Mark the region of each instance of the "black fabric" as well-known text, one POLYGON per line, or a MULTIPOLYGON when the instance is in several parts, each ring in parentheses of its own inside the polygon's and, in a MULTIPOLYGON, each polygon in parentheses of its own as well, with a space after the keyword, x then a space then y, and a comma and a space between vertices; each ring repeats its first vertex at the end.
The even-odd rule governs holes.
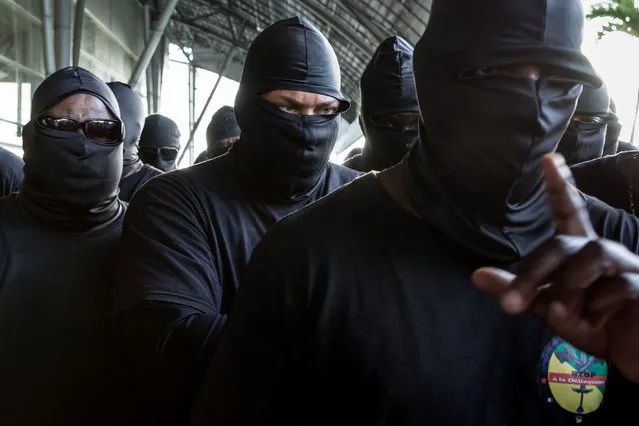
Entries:
POLYGON ((207 148, 212 159, 226 152, 218 152, 216 149, 216 142, 228 138, 240 136, 240 129, 235 114, 234 108, 229 106, 222 106, 213 116, 206 131, 207 148))
POLYGON ((595 82, 598 78, 580 51, 583 22, 582 4, 577 0, 504 0, 487 2, 464 2, 460 0, 434 2, 428 28, 416 46, 414 57, 415 77, 423 124, 420 129, 420 140, 405 159, 403 169, 411 201, 418 213, 473 255, 501 261, 515 261, 525 256, 552 233, 549 210, 546 202, 540 167, 541 157, 554 151, 570 120, 582 87, 572 76, 595 82), (491 63, 498 64, 510 57, 509 64, 525 63, 558 65, 557 78, 544 76, 537 80, 515 77, 505 73, 489 74, 472 72, 480 66, 491 63), (484 52, 485 56, 477 58, 477 52, 484 52))
MULTIPOLYGON (((618 120, 616 119, 608 123, 608 126, 606 136, 606 142, 604 147, 603 156, 612 155, 617 153, 619 138, 622 130, 622 126, 618 120)), ((610 112, 616 116, 617 112, 616 105, 613 99, 610 97, 610 112)))
POLYGON ((138 158, 138 145, 144 124, 146 114, 142 100, 133 90, 128 84, 120 82, 111 82, 107 84, 114 94, 117 100, 121 113, 121 117, 125 127, 125 137, 123 143, 124 152, 123 163, 123 171, 119 186, 120 190, 119 198, 123 201, 129 202, 136 191, 149 179, 162 173, 161 171, 151 166, 145 164, 138 158))
POLYGON ((607 123, 605 121, 598 123, 592 123, 580 122, 579 118, 598 118, 607 119, 611 118, 610 107, 610 99, 606 87, 604 85, 596 89, 585 86, 579 98, 575 112, 575 116, 581 116, 572 120, 558 146, 556 151, 563 155, 569 165, 577 164, 582 162, 600 158, 603 154, 606 142, 607 123))
MULTIPOLYGON (((553 335, 528 316, 511 317, 504 314, 498 302, 477 290, 470 280, 473 270, 484 263, 451 249, 449 238, 434 226, 407 213, 385 191, 374 176, 369 174, 272 227, 254 251, 194 409, 195 426, 260 425, 473 425, 560 426, 580 423, 576 414, 565 411, 541 393, 538 370, 545 345, 553 335)), ((639 388, 616 376, 614 370, 610 372, 604 405, 595 413, 582 416, 581 425, 629 424, 625 417, 632 415, 639 388)), ((616 211, 604 210, 600 219, 607 217, 613 230, 616 211)))
POLYGON ((204 150, 206 151, 203 151, 197 156, 195 161, 194 164, 198 164, 200 163, 208 160, 211 159, 209 156, 208 150, 204 150))
POLYGON ((339 114, 302 116, 287 113, 263 99, 261 95, 270 91, 288 89, 322 94, 340 100, 343 112, 349 105, 340 92, 340 71, 335 53, 325 37, 305 18, 290 18, 275 23, 258 35, 249 48, 235 104, 235 113, 241 129, 241 138, 233 146, 238 152, 239 165, 243 175, 252 180, 254 188, 262 194, 279 201, 294 202, 306 199, 324 180, 325 169, 339 132, 339 114))
POLYGON ((362 170, 366 167, 365 166, 363 162, 361 153, 353 156, 347 159, 342 165, 346 167, 357 171, 362 170))
POLYGON ((615 208, 624 210, 629 213, 636 214, 639 210, 639 156, 637 152, 624 152, 617 155, 604 157, 575 165, 571 167, 576 186, 583 192, 596 198, 615 208))
MULTIPOLYGON (((322 94, 340 100, 342 113, 351 106, 340 91, 341 77, 337 57, 331 45, 321 32, 305 18, 295 17, 278 21, 267 28, 258 35, 251 44, 246 58, 236 102, 246 96, 265 93, 274 90, 295 90, 322 94)), ((237 105, 235 105, 236 113, 240 127, 244 132, 237 105)))
POLYGON ((206 130, 207 149, 199 154, 194 163, 198 164, 209 159, 215 158, 228 152, 232 144, 220 144, 220 141, 230 138, 238 138, 241 132, 236 118, 234 108, 229 106, 223 106, 214 114, 206 130))
POLYGON ((633 144, 628 142, 620 141, 619 140, 618 145, 617 153, 632 151, 636 151, 639 149, 633 144))
POLYGON ((46 128, 37 122, 37 118, 64 99, 76 93, 87 93, 101 100, 118 121, 121 116, 116 98, 105 83, 87 70, 77 67, 69 67, 58 71, 47 78, 35 91, 32 102, 31 120, 23 128, 24 168, 24 184, 18 196, 18 202, 27 213, 36 219, 54 223, 59 226, 82 231, 101 226, 123 212, 123 207, 118 197, 123 158, 122 138, 118 143, 106 143, 90 140, 83 133, 58 131, 46 128))
POLYGON ((152 114, 146 117, 139 144, 139 156, 142 161, 164 172, 175 170, 177 167, 177 160, 171 161, 167 161, 158 155, 158 148, 165 147, 181 148, 180 140, 181 134, 177 125, 174 121, 167 117, 160 114, 152 114))
POLYGON ((254 247, 268 228, 283 217, 309 204, 355 178, 359 173, 328 163, 319 185, 301 201, 284 203, 261 196, 247 180, 239 166, 239 152, 236 144, 228 154, 197 165, 155 178, 139 191, 131 204, 125 221, 122 254, 116 286, 116 314, 120 328, 126 337, 148 400, 140 409, 147 423, 157 425, 188 424, 189 409, 211 353, 214 349, 237 290, 241 270, 248 261, 254 247))
MULTIPOLYGON (((456 73, 460 73, 481 67, 491 67, 516 64, 545 64, 556 67, 569 76, 597 88, 603 83, 588 60, 581 52, 583 17, 583 5, 571 0, 494 0, 471 2, 460 0, 434 1, 425 34, 420 41, 420 49, 437 54, 438 61, 446 60, 448 69, 456 73)), ((417 71, 416 76, 421 77, 417 71)))
POLYGON ((0 198, 2 198, 18 191, 22 185, 24 177, 23 169, 24 163, 19 157, 7 150, 0 147, 0 198))
POLYGON ((362 76, 360 81, 361 93, 361 105, 360 124, 366 139, 361 156, 363 167, 359 167, 352 161, 348 167, 364 172, 375 170, 383 170, 399 163, 418 139, 417 130, 404 130, 387 127, 375 121, 373 117, 380 115, 402 113, 419 113, 419 108, 413 73, 413 47, 405 40, 397 35, 384 40, 377 49, 362 76))
POLYGON ((128 203, 132 200, 134 194, 145 184, 151 179, 156 176, 163 174, 164 172, 148 164, 145 164, 140 161, 139 169, 132 174, 126 177, 121 179, 119 186, 120 190, 119 199, 128 203))
POLYGON ((350 168, 353 168, 348 166, 348 164, 352 164, 351 161, 362 153, 363 149, 362 147, 358 147, 351 149, 351 150, 346 156, 346 158, 342 164, 343 165, 350 168))
POLYGON ((123 215, 118 216, 100 227, 82 233, 50 224, 38 218, 32 218, 18 205, 16 195, 0 200, 0 378, 0 417, 2 425, 23 426, 46 425, 80 425, 85 424, 110 426, 126 424, 129 395, 127 382, 112 327, 113 274, 123 215))

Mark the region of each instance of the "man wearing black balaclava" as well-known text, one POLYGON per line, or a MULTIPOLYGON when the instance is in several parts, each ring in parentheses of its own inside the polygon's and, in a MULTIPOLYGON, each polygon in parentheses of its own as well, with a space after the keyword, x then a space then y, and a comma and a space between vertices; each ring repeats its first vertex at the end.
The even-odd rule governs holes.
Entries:
POLYGON ((606 87, 602 85, 599 89, 585 86, 579 98, 575 112, 569 125, 557 148, 557 152, 563 155, 569 165, 577 164, 602 157, 606 139, 607 124, 616 118, 609 110, 610 100, 606 87))
POLYGON ((150 179, 163 173, 159 169, 144 163, 138 158, 138 143, 140 139, 145 118, 144 107, 141 99, 128 84, 117 82, 109 82, 108 85, 113 92, 118 102, 122 118, 125 128, 125 137, 123 145, 124 149, 124 161, 122 177, 120 183, 120 193, 119 198, 125 202, 129 202, 136 191, 150 179))
POLYGON ((177 159, 179 151, 181 147, 180 140, 181 135, 178 126, 172 119, 160 114, 152 114, 146 117, 139 144, 139 156, 142 161, 164 172, 169 172, 177 169, 177 159))
POLYGON ((7 150, 0 147, 0 198, 2 198, 18 191, 22 184, 24 178, 23 173, 24 162, 19 157, 7 150))
POLYGON ((112 274, 126 204, 118 199, 118 184, 122 173, 124 132, 117 101, 105 82, 82 68, 69 67, 58 71, 47 78, 34 92, 30 120, 23 129, 24 167, 24 183, 19 193, 0 200, 0 417, 2 425, 115 425, 118 412, 124 408, 116 398, 123 393, 115 388, 116 383, 123 383, 117 374, 111 322, 112 294, 112 274))
POLYGON ((362 153, 351 158, 345 162, 344 166, 360 171, 383 170, 397 164, 410 149, 418 138, 419 111, 413 73, 413 47, 401 37, 395 36, 382 41, 361 77, 361 106, 360 123, 366 139, 362 153))
MULTIPOLYGON (((581 318, 561 316, 583 305, 605 322, 609 308, 625 307, 638 297, 636 279, 629 283, 619 273, 639 271, 635 255, 615 247, 612 259, 608 243, 596 240, 575 255, 586 239, 552 238, 555 232, 578 234, 588 217, 581 207, 576 216, 565 194, 582 203, 582 197, 557 174, 570 172, 544 161, 548 192, 542 178, 542 158, 554 151, 573 114, 583 84, 600 85, 600 81, 580 49, 584 15, 580 0, 433 0, 428 27, 414 50, 414 72, 422 120, 420 139, 401 164, 380 173, 370 173, 319 202, 279 222, 262 238, 243 273, 240 287, 193 412, 196 426, 329 424, 388 425, 485 425, 554 426, 571 424, 612 425, 633 414, 639 393, 637 372, 639 321, 633 312, 605 324, 608 333, 593 334, 581 318), (536 313, 558 332, 558 337, 532 316, 509 317, 493 298, 510 289, 511 274, 521 265, 522 272, 503 301, 509 312, 519 311, 534 295, 540 295, 539 308, 567 292, 570 308, 555 304, 536 313), (585 295, 584 290, 604 273, 610 276, 608 292, 585 295), (508 271, 482 270, 471 280, 474 270, 487 265, 497 266, 508 271)), ((585 197, 598 227, 605 218, 611 229, 634 220, 633 232, 622 235, 625 243, 637 247, 636 219, 585 197)), ((593 290, 603 291, 600 280, 593 290)))
POLYGON ((277 22, 260 33, 249 48, 235 104, 235 111, 242 135, 226 155, 156 178, 137 193, 129 208, 124 232, 122 260, 117 278, 116 307, 117 324, 125 337, 145 391, 147 412, 143 414, 150 424, 188 424, 190 407, 232 305, 241 272, 255 246, 269 227, 285 216, 310 204, 358 176, 357 172, 327 162, 338 135, 340 113, 350 106, 340 91, 340 73, 336 55, 325 37, 304 18, 291 18, 277 22))
POLYGON ((222 106, 213 116, 206 130, 207 150, 201 153, 196 159, 195 164, 217 157, 229 151, 233 143, 239 139, 240 135, 240 129, 235 114, 234 108, 229 106, 222 106))

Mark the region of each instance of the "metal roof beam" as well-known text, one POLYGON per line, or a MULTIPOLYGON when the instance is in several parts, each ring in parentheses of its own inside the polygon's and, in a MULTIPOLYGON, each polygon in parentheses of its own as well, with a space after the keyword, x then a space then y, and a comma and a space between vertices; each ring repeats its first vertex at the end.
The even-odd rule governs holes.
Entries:
MULTIPOLYGON (((173 22, 180 24, 198 31, 202 33, 213 37, 217 39, 225 42, 233 46, 236 41, 223 34, 216 32, 209 28, 200 25, 195 23, 190 23, 180 18, 173 17, 173 22)), ((235 46, 238 48, 244 50, 248 50, 248 45, 240 45, 235 46)))

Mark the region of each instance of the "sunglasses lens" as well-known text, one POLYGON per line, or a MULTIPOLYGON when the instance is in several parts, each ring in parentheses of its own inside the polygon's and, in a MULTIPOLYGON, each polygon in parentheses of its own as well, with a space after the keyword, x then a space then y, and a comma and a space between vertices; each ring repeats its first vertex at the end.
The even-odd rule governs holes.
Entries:
POLYGON ((81 124, 72 119, 64 118, 57 118, 45 117, 40 119, 40 124, 44 127, 54 130, 62 131, 67 132, 76 132, 81 124))
POLYGON ((178 150, 173 148, 160 148, 160 150, 159 151, 163 161, 173 161, 177 158, 178 152, 178 150))
POLYGON ((121 134, 121 124, 115 121, 101 120, 90 120, 85 123, 86 136, 90 139, 99 142, 115 142, 119 141, 121 134))

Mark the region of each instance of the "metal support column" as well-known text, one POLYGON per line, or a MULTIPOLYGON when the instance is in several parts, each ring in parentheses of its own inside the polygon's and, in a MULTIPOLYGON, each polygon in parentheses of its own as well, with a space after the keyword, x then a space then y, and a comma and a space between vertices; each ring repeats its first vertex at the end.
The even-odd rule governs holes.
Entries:
POLYGON ((222 78, 230 66, 231 62, 235 55, 235 46, 229 52, 227 56, 221 69, 217 79, 204 105, 201 112, 192 129, 190 133, 189 138, 179 158, 178 164, 181 164, 186 153, 190 149, 193 142, 194 136, 202 120, 217 89, 222 78))
MULTIPOLYGON (((17 41, 15 45, 15 58, 18 63, 24 63, 23 58, 23 49, 25 44, 19 35, 18 26, 18 19, 17 14, 13 13, 13 29, 14 39, 17 41)), ((22 85, 22 71, 18 69, 15 69, 15 76, 17 91, 16 120, 18 123, 22 123, 22 102, 23 98, 22 85)), ((22 135, 22 126, 16 126, 16 135, 21 138, 22 135)))
POLYGON ((637 97, 634 114, 633 117, 633 121, 631 133, 629 143, 634 144, 635 139, 635 135, 637 128, 637 121, 639 118, 639 88, 637 91, 637 97))
POLYGON ((53 0, 42 0, 43 24, 42 23, 43 35, 43 43, 45 72, 47 76, 55 72, 56 65, 55 64, 54 30, 53 9, 54 9, 53 0))
MULTIPOLYGON (((153 108, 153 98, 154 90, 152 80, 152 67, 147 66, 146 73, 146 85, 147 107, 147 113, 150 114, 158 112, 153 108)), ((149 40, 151 31, 151 10, 149 4, 145 4, 143 7, 144 15, 144 19, 143 36, 146 44, 149 40)))
POLYGON ((56 0, 55 5, 55 40, 56 62, 56 68, 61 69, 71 65, 71 27, 73 12, 73 4, 72 0, 56 0))
POLYGON ((129 82, 129 84, 134 90, 139 83, 142 74, 147 68, 154 54, 179 0, 168 0, 168 1, 156 25, 153 29, 152 34, 137 62, 129 82))
MULTIPOLYGON (((195 107, 196 85, 196 68, 192 61, 192 54, 188 64, 189 72, 189 134, 193 131, 195 124, 195 107)), ((194 144, 190 144, 189 149, 189 158, 190 164, 193 164, 195 158, 194 155, 194 144)))
POLYGON ((75 15, 73 27, 73 66, 79 66, 80 61, 81 45, 84 19, 85 15, 85 8, 86 0, 76 0, 75 11, 75 15))

